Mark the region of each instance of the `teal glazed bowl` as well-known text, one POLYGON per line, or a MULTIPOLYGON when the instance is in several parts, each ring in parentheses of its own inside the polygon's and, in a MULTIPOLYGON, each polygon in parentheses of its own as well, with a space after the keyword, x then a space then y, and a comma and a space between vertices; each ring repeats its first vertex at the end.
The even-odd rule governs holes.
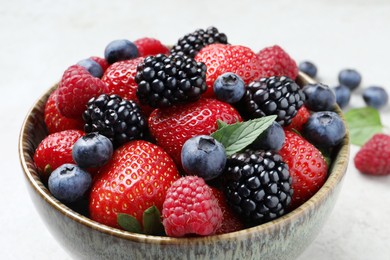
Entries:
MULTIPOLYGON (((63 204, 53 197, 41 181, 38 175, 33 159, 35 149, 41 141, 47 134, 43 118, 45 103, 54 87, 39 98, 28 113, 22 126, 19 141, 19 156, 30 196, 35 206, 51 233, 72 257, 82 259, 269 259, 293 259, 299 256, 316 237, 332 210, 342 186, 342 181, 347 169, 349 154, 349 138, 348 133, 342 143, 334 152, 333 160, 327 180, 323 186, 310 200, 291 212, 277 219, 261 225, 236 232, 219 235, 191 238, 175 238, 138 234, 115 229, 96 222, 82 215, 63 204)), ((296 83, 302 86, 314 81, 300 72, 296 83)), ((335 108, 336 112, 341 113, 340 108, 335 108)))

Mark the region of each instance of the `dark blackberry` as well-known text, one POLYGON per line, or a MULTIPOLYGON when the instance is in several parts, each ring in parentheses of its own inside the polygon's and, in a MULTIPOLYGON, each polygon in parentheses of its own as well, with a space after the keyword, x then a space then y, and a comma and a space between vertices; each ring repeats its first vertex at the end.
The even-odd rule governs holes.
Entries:
POLYGON ((290 124, 292 119, 303 104, 305 99, 305 95, 297 84, 291 79, 287 77, 278 77, 274 76, 269 78, 261 78, 260 80, 251 82, 246 88, 246 92, 241 100, 237 105, 237 109, 241 112, 243 116, 249 119, 258 118, 270 115, 278 115, 276 120, 281 126, 286 126, 290 124))
POLYGON ((204 47, 211 44, 216 43, 228 44, 227 36, 223 33, 220 33, 216 27, 210 27, 205 30, 201 29, 196 30, 192 33, 187 34, 178 40, 178 43, 171 48, 171 54, 176 54, 185 55, 194 58, 199 51, 204 47))
POLYGON ((207 90, 206 79, 206 67, 204 63, 195 61, 194 59, 180 55, 174 55, 166 56, 162 54, 157 54, 159 55, 146 57, 143 62, 138 65, 135 80, 138 85, 136 94, 140 102, 155 107, 168 107, 175 104, 191 102, 199 99, 202 93, 207 90))
POLYGON ((245 151, 232 155, 227 161, 227 166, 224 173, 226 184, 225 191, 228 203, 237 214, 242 217, 244 221, 250 225, 255 225, 264 223, 285 214, 290 203, 293 191, 291 187, 292 178, 291 178, 287 164, 283 162, 281 156, 273 152, 259 150, 255 151, 246 149, 245 151))
POLYGON ((109 138, 116 147, 124 143, 134 139, 139 139, 143 138, 147 123, 138 105, 133 101, 123 99, 117 95, 109 95, 103 94, 88 101, 87 108, 82 115, 85 122, 84 129, 86 133, 97 132, 109 138))

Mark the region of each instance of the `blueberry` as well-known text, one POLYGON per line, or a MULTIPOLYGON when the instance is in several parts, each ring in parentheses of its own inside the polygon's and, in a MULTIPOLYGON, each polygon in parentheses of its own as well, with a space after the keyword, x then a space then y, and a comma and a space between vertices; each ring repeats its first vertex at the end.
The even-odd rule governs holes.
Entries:
POLYGON ((184 144, 182 148, 181 155, 182 164, 183 168, 188 175, 196 175, 205 179, 206 180, 210 180, 215 178, 219 176, 224 170, 227 158, 226 157, 225 149, 222 144, 210 136, 204 135, 200 135, 191 138, 187 140, 184 144))
POLYGON ((95 77, 100 78, 103 76, 103 70, 99 63, 91 59, 84 59, 80 61, 77 64, 87 69, 90 74, 95 77))
POLYGON ((316 146, 321 147, 327 148, 335 146, 340 143, 343 139, 346 133, 346 128, 343 121, 337 113, 329 111, 322 111, 320 112, 316 112, 311 115, 308 120, 304 126, 303 133, 306 139, 310 142, 316 146))
POLYGON ((285 139, 285 133, 282 126, 276 122, 273 122, 271 126, 269 127, 262 133, 260 135, 251 145, 251 148, 255 150, 266 150, 279 151, 282 147, 284 143, 285 139))
POLYGON ((218 99, 225 102, 230 103, 235 103, 239 101, 243 96, 245 92, 245 84, 243 80, 237 75, 234 73, 228 72, 221 75, 215 80, 213 88, 215 94, 217 98, 218 99))
POLYGON ((112 156, 113 152, 113 145, 111 141, 107 137, 96 132, 91 132, 80 138, 76 141, 72 149, 72 155, 73 159, 80 167, 84 168, 95 167, 99 167, 103 165, 109 161, 112 156))
POLYGON ((362 79, 362 78, 359 72, 353 69, 344 69, 339 72, 338 79, 340 84, 346 86, 352 90, 356 89, 360 84, 362 79))
POLYGON ((363 95, 364 100, 367 105, 377 109, 379 109, 385 106, 388 102, 389 97, 385 89, 381 87, 377 86, 371 86, 363 90, 362 96, 363 95))
POLYGON ((314 84, 309 84, 303 87, 303 91, 305 95, 305 99, 304 103, 306 107, 310 110, 315 111, 325 111, 332 110, 334 105, 336 104, 336 98, 334 93, 328 86, 321 83, 318 83, 314 84))
POLYGON ((104 53, 106 61, 110 64, 119 61, 131 59, 138 57, 139 55, 137 46, 132 42, 128 40, 122 39, 124 40, 115 40, 109 43, 106 47, 104 53))
POLYGON ((336 102, 339 106, 341 108, 345 108, 349 103, 351 96, 351 90, 347 87, 343 85, 341 85, 334 87, 333 90, 335 94, 336 98, 336 102))
POLYGON ((303 72, 309 76, 313 78, 315 78, 317 74, 317 68, 312 62, 308 61, 304 61, 300 63, 299 64, 299 70, 303 72))
POLYGON ((64 203, 68 203, 75 202, 83 198, 84 195, 91 185, 92 179, 89 173, 85 171, 78 166, 73 164, 63 164, 52 172, 48 180, 48 187, 53 196, 64 203))

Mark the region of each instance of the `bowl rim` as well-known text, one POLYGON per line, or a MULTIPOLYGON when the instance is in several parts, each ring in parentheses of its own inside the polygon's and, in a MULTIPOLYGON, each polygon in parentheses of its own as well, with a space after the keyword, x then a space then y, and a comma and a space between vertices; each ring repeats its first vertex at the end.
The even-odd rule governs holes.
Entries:
MULTIPOLYGON (((50 92, 54 90, 55 86, 53 86, 42 95, 36 101, 27 113, 22 125, 19 136, 18 149, 19 159, 26 178, 36 193, 53 208, 63 215, 87 227, 97 231, 123 239, 129 240, 140 243, 162 244, 177 245, 202 243, 205 244, 221 240, 229 240, 250 235, 254 233, 268 232, 276 227, 280 227, 285 222, 291 222, 295 219, 305 214, 307 208, 315 208, 325 199, 327 194, 333 190, 342 180, 346 173, 350 153, 349 133, 348 129, 340 148, 337 156, 329 168, 330 173, 324 185, 307 201, 297 208, 286 214, 278 218, 260 225, 238 231, 223 234, 200 237, 186 237, 180 238, 161 236, 157 236, 134 233, 107 226, 91 219, 74 211, 53 197, 40 180, 37 174, 33 174, 29 168, 29 163, 26 157, 27 153, 24 149, 24 145, 28 140, 26 126, 30 117, 41 100, 47 97, 50 92)), ((305 85, 316 83, 313 79, 300 71, 297 80, 305 85)), ((344 119, 343 115, 340 108, 337 105, 334 110, 344 119)), ((34 167, 31 161, 31 167, 34 167)))

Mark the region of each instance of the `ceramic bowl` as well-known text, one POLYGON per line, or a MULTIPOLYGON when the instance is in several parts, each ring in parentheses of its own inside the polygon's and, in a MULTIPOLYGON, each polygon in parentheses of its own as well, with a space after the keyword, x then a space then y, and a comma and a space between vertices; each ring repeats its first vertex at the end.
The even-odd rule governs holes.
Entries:
MULTIPOLYGON (((19 152, 21 164, 31 198, 47 227, 58 241, 68 252, 72 257, 84 259, 269 259, 293 259, 300 255, 309 244, 314 240, 330 213, 337 199, 348 164, 349 152, 349 139, 348 134, 340 146, 335 150, 334 157, 329 176, 325 184, 310 200, 291 212, 273 221, 251 228, 236 232, 220 235, 195 238, 174 238, 144 235, 123 231, 100 224, 80 214, 66 206, 53 197, 40 180, 33 159, 34 150, 40 142, 47 134, 43 118, 44 105, 53 88, 48 91, 36 102, 28 113, 21 130, 19 142, 19 152)), ((313 81, 301 72, 297 81, 301 86, 313 81)), ((341 113, 337 107, 336 112, 341 113)))

